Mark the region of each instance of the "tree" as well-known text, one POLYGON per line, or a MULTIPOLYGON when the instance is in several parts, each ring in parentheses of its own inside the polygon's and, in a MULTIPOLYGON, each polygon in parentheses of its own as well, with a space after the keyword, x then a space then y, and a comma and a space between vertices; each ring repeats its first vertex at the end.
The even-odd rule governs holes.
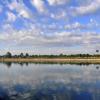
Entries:
POLYGON ((99 51, 100 50, 96 50, 97 54, 99 51))
POLYGON ((10 58, 12 57, 12 54, 9 52, 7 52, 5 56, 5 57, 10 58))
POLYGON ((27 53, 26 52, 25 57, 29 57, 29 54, 27 53))
POLYGON ((58 56, 62 57, 64 55, 62 53, 58 56))
POLYGON ((24 54, 22 53, 19 55, 22 59, 24 56, 24 54))

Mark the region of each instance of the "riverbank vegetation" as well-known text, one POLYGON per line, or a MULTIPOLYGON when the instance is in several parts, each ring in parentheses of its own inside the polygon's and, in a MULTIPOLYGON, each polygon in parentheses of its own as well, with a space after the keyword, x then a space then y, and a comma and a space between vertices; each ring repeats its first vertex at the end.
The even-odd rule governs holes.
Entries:
POLYGON ((5 64, 5 62, 10 63, 8 62, 19 63, 65 63, 63 64, 67 63, 76 64, 82 64, 80 63, 85 64, 100 64, 100 56, 99 52, 98 54, 89 55, 91 54, 81 54, 67 55, 63 54, 55 55, 31 55, 27 53, 23 54, 25 53, 21 53, 18 55, 13 55, 9 52, 8 52, 4 55, 0 56, 0 62, 4 62, 5 64))
POLYGON ((95 58, 100 58, 100 54, 99 53, 95 54, 72 54, 68 55, 66 54, 52 55, 53 54, 49 55, 34 55, 36 54, 31 55, 27 53, 23 54, 25 53, 21 53, 18 55, 13 55, 12 53, 8 52, 4 55, 0 56, 0 58, 74 58, 72 59, 77 58, 85 58, 83 59, 87 58, 85 59, 90 58, 88 59, 92 58, 90 59, 94 58, 97 59, 95 58))

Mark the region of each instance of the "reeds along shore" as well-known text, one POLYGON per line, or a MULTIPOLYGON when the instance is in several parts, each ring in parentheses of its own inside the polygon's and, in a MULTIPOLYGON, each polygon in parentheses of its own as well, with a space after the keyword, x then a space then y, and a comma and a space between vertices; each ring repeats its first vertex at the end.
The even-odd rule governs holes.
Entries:
POLYGON ((96 64, 100 64, 100 58, 86 58, 88 59, 84 58, 86 59, 82 58, 0 58, 0 62, 13 62, 18 63, 16 62, 20 63, 19 62, 25 63, 23 62, 36 63, 47 63, 45 62, 50 63, 74 63, 78 64, 79 63, 83 63, 96 64))
POLYGON ((5 55, 1 56, 0 57, 0 62, 17 62, 15 63, 19 62, 17 63, 22 62, 22 63, 25 62, 40 63, 76 63, 76 64, 81 63, 85 63, 96 64, 94 63, 98 64, 96 63, 100 64, 100 54, 98 54, 100 53, 91 55, 89 54, 81 54, 67 55, 63 54, 55 55, 29 55, 28 53, 24 54, 25 53, 21 53, 18 55, 13 55, 9 52, 8 51, 5 55))

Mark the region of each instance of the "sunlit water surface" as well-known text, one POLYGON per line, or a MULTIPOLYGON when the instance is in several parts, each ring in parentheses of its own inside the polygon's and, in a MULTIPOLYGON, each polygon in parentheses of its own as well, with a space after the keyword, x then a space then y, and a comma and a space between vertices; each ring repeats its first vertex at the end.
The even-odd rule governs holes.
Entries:
POLYGON ((100 65, 77 65, 63 64, 65 65, 57 64, 10 64, 0 64, 0 100, 100 100, 100 68, 99 70, 100 65))

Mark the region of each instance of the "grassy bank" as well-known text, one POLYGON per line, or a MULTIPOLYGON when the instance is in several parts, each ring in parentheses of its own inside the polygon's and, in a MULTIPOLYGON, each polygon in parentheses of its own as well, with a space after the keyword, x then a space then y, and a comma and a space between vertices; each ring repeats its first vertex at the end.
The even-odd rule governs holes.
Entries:
POLYGON ((81 63, 86 64, 84 63, 91 64, 100 64, 100 58, 84 58, 86 59, 82 58, 0 58, 0 62, 8 62, 21 63, 27 62, 28 63, 77 63, 75 64, 81 63))

